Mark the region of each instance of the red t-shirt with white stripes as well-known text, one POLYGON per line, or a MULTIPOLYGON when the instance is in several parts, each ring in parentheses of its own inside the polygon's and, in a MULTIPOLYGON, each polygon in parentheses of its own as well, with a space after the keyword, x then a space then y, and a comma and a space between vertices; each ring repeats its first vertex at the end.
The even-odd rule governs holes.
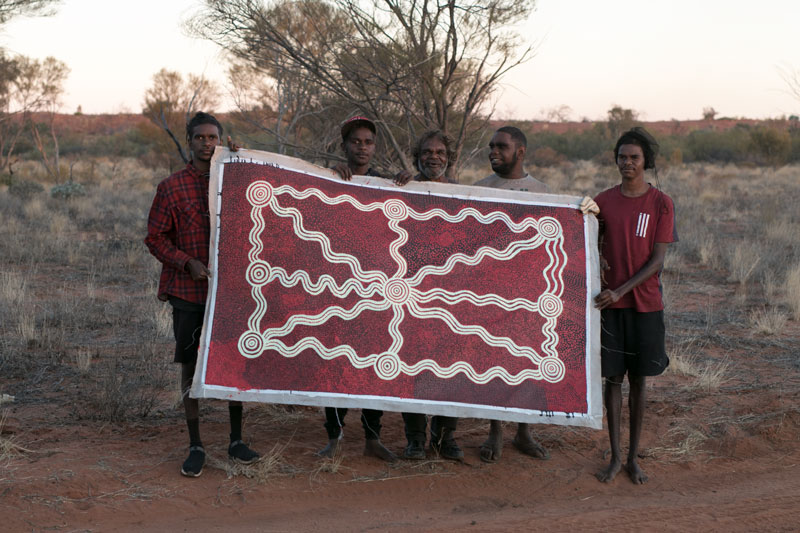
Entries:
MULTIPOLYGON (((655 243, 669 243, 678 241, 675 225, 674 205, 670 197, 652 186, 644 195, 637 197, 626 197, 621 192, 621 186, 618 185, 599 194, 595 199, 600 209, 599 219, 600 231, 603 236, 602 254, 610 266, 610 270, 605 271, 606 288, 616 289, 633 277, 650 259, 655 243)), ((623 296, 609 308, 633 308, 640 312, 649 312, 663 310, 663 303, 660 280, 660 271, 623 296)))

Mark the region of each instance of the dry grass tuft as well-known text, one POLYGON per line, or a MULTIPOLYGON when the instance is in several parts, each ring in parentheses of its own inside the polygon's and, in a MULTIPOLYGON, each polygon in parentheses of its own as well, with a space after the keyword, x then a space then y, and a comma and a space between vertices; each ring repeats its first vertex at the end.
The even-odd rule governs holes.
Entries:
POLYGON ((709 438, 705 433, 698 429, 691 427, 684 422, 673 427, 663 436, 662 441, 674 441, 675 445, 648 448, 649 453, 669 461, 676 462, 688 461, 693 459, 702 453, 702 447, 709 438))
POLYGON ((297 473, 297 469, 290 465, 284 458, 284 453, 290 442, 282 444, 278 443, 274 445, 270 451, 263 455, 258 462, 248 465, 239 464, 229 459, 221 460, 213 456, 208 456, 208 465, 225 471, 229 478, 241 476, 255 481, 260 484, 265 484, 272 481, 277 477, 290 475, 297 473))
POLYGON ((344 457, 344 447, 340 445, 337 449, 333 457, 324 457, 320 458, 317 468, 312 471, 310 475, 310 479, 312 482, 319 481, 321 474, 326 473, 335 474, 340 472, 344 457))
POLYGON ((794 320, 800 320, 800 265, 799 265, 792 268, 787 272, 785 290, 785 300, 792 312, 792 316, 794 320))
POLYGON ((16 457, 32 451, 17 444, 14 436, 8 437, 3 436, 3 428, 6 423, 7 415, 5 411, 0 416, 0 463, 6 463, 16 457))
POLYGON ((703 362, 697 355, 704 345, 699 342, 697 337, 693 337, 674 344, 667 350, 670 361, 667 371, 677 375, 683 375, 693 379, 683 388, 686 390, 701 390, 709 392, 718 389, 726 380, 731 366, 727 358, 720 361, 711 360, 703 362))
POLYGON ((782 332, 786 324, 788 317, 786 313, 775 307, 770 307, 769 309, 765 308, 755 310, 750 313, 749 320, 754 334, 773 335, 782 332))
POLYGON ((727 259, 728 261, 728 268, 730 272, 729 281, 733 281, 737 282, 741 285, 746 285, 760 263, 760 254, 756 251, 754 246, 748 246, 743 243, 740 243, 729 250, 727 259))

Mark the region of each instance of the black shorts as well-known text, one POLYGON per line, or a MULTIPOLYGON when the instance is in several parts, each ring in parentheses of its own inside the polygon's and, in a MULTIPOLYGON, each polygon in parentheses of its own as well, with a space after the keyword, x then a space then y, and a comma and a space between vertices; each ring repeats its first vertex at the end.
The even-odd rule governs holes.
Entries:
POLYGON ((663 311, 647 312, 639 312, 630 308, 623 309, 604 309, 601 313, 602 321, 601 344, 601 369, 603 377, 621 376, 627 373, 636 376, 659 376, 667 367, 670 362, 665 349, 665 330, 663 316, 663 311))
POLYGON ((194 365, 196 363, 204 318, 204 306, 170 297, 170 302, 173 306, 173 330, 176 342, 175 356, 173 361, 177 363, 194 365))

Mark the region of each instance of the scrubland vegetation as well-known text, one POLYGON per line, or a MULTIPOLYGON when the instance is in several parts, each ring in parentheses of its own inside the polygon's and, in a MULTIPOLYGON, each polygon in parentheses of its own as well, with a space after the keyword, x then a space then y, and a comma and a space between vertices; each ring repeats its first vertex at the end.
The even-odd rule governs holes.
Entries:
MULTIPOLYGON (((71 417, 64 424, 110 423, 123 426, 166 417, 179 425, 181 415, 172 355, 170 308, 155 298, 159 267, 143 245, 147 213, 157 182, 168 174, 170 168, 127 156, 105 156, 89 151, 71 164, 72 182, 56 183, 37 160, 17 162, 13 178, 0 188, 0 351, 0 391, 8 400, 0 408, 69 400, 71 417)), ((680 241, 670 247, 663 275, 671 378, 676 386, 656 389, 651 399, 660 411, 680 411, 679 423, 654 448, 660 456, 672 460, 714 452, 714 438, 723 426, 760 427, 797 412, 797 406, 785 405, 760 411, 758 419, 724 411, 724 398, 764 383, 750 380, 754 366, 766 364, 795 376, 800 370, 797 333, 800 308, 800 212, 795 205, 800 191, 800 166, 741 166, 705 163, 673 164, 664 161, 657 178, 661 188, 675 199, 680 241), (702 398, 718 398, 704 405, 702 398)), ((560 192, 578 195, 595 194, 619 181, 613 165, 581 160, 543 167, 528 163, 528 170, 560 192)), ((232 472, 255 477, 283 471, 280 444, 258 472, 232 472)), ((27 445, 0 434, 0 451, 4 459, 26 453, 27 445)), ((250 415, 297 422, 309 412, 287 413, 279 410, 250 415)), ((488 164, 466 168, 461 176, 466 184, 487 173, 488 164)), ((555 429, 543 432, 554 446, 564 437, 555 429)), ((325 463, 317 473, 337 470, 338 463, 325 463)))

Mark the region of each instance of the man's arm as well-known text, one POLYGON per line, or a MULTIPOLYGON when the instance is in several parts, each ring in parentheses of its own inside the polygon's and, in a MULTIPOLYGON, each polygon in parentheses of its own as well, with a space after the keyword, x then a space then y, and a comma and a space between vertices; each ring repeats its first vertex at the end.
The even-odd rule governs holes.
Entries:
POLYGON ((163 183, 159 185, 148 216, 148 232, 144 241, 151 253, 155 257, 162 263, 179 270, 185 270, 188 262, 192 257, 177 248, 168 235, 175 230, 175 226, 165 189, 163 183))
POLYGON ((663 267, 664 259, 668 243, 655 243, 653 251, 647 263, 632 277, 626 282, 616 289, 605 289, 599 295, 595 297, 595 307, 599 309, 604 309, 617 302, 620 298, 639 285, 656 273, 663 267))

